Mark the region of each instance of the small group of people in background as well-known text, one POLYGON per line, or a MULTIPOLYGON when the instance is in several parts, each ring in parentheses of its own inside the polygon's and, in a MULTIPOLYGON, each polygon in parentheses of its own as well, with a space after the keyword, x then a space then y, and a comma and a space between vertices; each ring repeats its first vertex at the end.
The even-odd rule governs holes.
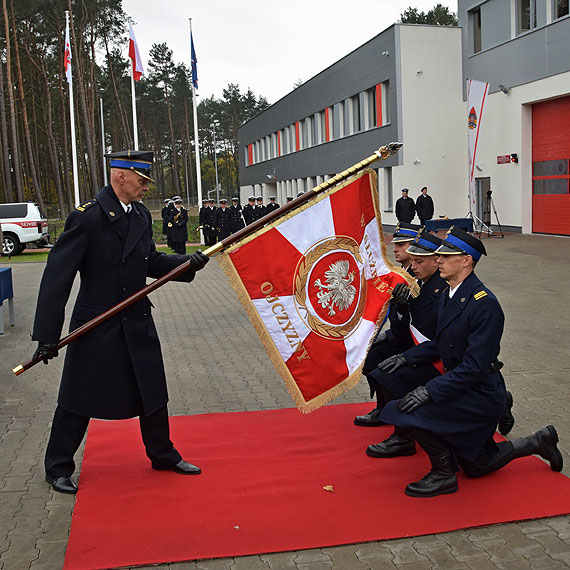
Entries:
POLYGON ((425 221, 432 219, 434 214, 434 204, 432 198, 428 194, 428 189, 424 185, 419 196, 415 202, 408 195, 409 190, 406 188, 402 188, 402 197, 397 200, 395 206, 395 210, 396 216, 399 222, 410 223, 414 218, 416 213, 420 220, 420 225, 424 225, 425 221))
POLYGON ((188 213, 183 204, 181 196, 175 196, 171 199, 165 199, 161 214, 163 225, 162 233, 167 236, 167 246, 177 254, 186 254, 186 242, 188 238, 187 226, 188 222, 188 213))

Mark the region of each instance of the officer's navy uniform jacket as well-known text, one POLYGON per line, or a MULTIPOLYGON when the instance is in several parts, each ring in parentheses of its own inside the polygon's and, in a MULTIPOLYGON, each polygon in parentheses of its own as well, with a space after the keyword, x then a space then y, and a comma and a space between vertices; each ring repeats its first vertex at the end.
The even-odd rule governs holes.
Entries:
POLYGON ((254 206, 253 206, 248 203, 243 208, 243 215, 246 225, 247 225, 251 224, 254 220, 254 206))
POLYGON ((230 213, 230 229, 231 233, 234 233, 245 227, 245 222, 244 218, 242 214, 242 209, 240 205, 233 205, 229 207, 230 213))
POLYGON ((204 214, 203 225, 203 232, 205 237, 213 237, 217 235, 215 227, 216 213, 217 208, 213 207, 207 207, 204 214))
POLYGON ((188 237, 187 229, 188 215, 186 208, 181 207, 179 211, 175 206, 171 211, 169 220, 172 225, 170 228, 170 234, 171 242, 178 244, 182 243, 185 244, 188 237))
MULTIPOLYGON (((410 323, 424 337, 431 340, 435 338, 436 334, 439 300, 444 291, 447 292, 448 284, 440 275, 438 269, 421 287, 419 297, 409 299, 409 312, 400 319, 393 318, 391 322, 391 328, 396 338, 409 338, 408 347, 403 353, 407 360, 411 354, 420 349, 412 339, 410 331, 410 323)), ((407 393, 440 373, 431 361, 417 362, 412 366, 407 365, 390 374, 381 371, 376 368, 370 374, 371 380, 387 394, 389 399, 401 398, 407 393)), ((432 360, 439 360, 438 355, 432 360)), ((397 314, 394 306, 394 313, 397 314)))
POLYGON ((407 223, 411 222, 415 215, 415 204, 413 199, 409 197, 400 197, 396 202, 395 207, 395 211, 398 221, 407 223))
MULTIPOLYGON (((106 185, 97 195, 96 199, 80 207, 68 216, 64 231, 50 252, 40 288, 32 338, 38 341, 55 343, 59 340, 64 320, 64 311, 77 271, 81 278, 79 291, 71 317, 70 332, 145 287, 147 277, 159 278, 189 258, 185 256, 167 255, 157 252, 152 237, 152 222, 150 213, 142 204, 132 203, 132 212, 127 215, 111 187, 106 185)), ((145 297, 104 322, 68 345, 58 400, 59 406, 69 412, 82 416, 109 419, 118 419, 151 414, 167 404, 168 396, 160 345, 151 313, 151 302, 145 297)), ((195 272, 190 270, 179 277, 178 281, 190 282, 194 278, 195 272)))
POLYGON ((216 212, 215 223, 214 223, 219 239, 222 240, 228 237, 231 233, 230 227, 231 219, 231 215, 230 211, 228 207, 224 208, 219 207, 216 212))
POLYGON ((265 206, 265 211, 264 215, 268 214, 268 213, 272 212, 280 207, 279 203, 271 202, 265 206))
POLYGON ((495 296, 482 283, 472 272, 458 288, 451 300, 447 291, 440 298, 437 327, 435 339, 422 344, 423 351, 416 351, 416 355, 407 362, 411 364, 433 360, 439 356, 448 371, 429 380, 425 385, 432 401, 409 414, 398 411, 398 400, 391 401, 383 409, 381 419, 396 426, 421 428, 431 432, 448 445, 460 459, 475 460, 481 449, 494 432, 505 407, 506 391, 502 374, 493 370, 492 365, 497 361, 504 324, 504 314, 495 296))
POLYGON ((262 218, 265 214, 266 213, 265 206, 256 204, 254 208, 253 209, 252 218, 252 222, 262 218))

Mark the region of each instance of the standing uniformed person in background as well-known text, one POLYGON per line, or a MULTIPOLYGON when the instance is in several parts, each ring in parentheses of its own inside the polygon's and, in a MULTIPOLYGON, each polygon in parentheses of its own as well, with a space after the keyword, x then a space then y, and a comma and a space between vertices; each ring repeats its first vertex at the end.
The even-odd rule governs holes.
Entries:
POLYGON ((243 215, 246 225, 250 225, 254 220, 255 202, 255 197, 251 195, 248 199, 248 204, 245 205, 243 209, 243 215))
POLYGON ((276 201, 276 197, 274 196, 270 196, 269 198, 270 202, 265 208, 265 214, 269 213, 279 208, 280 206, 276 201))
MULTIPOLYGON (((57 355, 57 347, 65 317, 65 306, 77 273, 80 273, 80 285, 69 327, 74 330, 143 288, 148 277, 159 278, 189 259, 190 269, 178 277, 177 281, 190 282, 209 259, 199 251, 189 256, 168 255, 158 252, 152 239, 152 220, 149 212, 141 202, 150 180, 153 152, 126 151, 110 154, 110 184, 102 189, 94 199, 80 206, 68 216, 64 230, 49 254, 40 287, 32 337, 39 345, 33 356, 46 362, 57 355)), ((58 398, 45 458, 46 480, 56 492, 72 494, 77 493, 77 484, 72 477, 75 467, 74 456, 82 441, 91 418, 116 419, 139 417, 142 439, 153 469, 173 471, 180 474, 199 474, 200 468, 184 461, 170 440, 167 403, 168 395, 159 339, 151 314, 151 302, 145 297, 68 344, 58 398)), ((117 487, 121 481, 109 480, 107 484, 117 487)), ((107 475, 102 468, 101 477, 107 475)))
POLYGON ((217 234, 215 225, 216 217, 216 210, 215 203, 213 199, 208 199, 208 206, 206 209, 204 216, 203 233, 204 231, 205 244, 209 246, 214 245, 217 240, 217 234))
MULTIPOLYGON (((436 335, 433 340, 422 343, 423 357, 430 359, 441 358, 444 368, 444 372, 406 394, 401 399, 388 402, 382 411, 381 419, 395 426, 410 439, 422 447, 430 459, 432 469, 423 478, 407 485, 405 493, 413 497, 431 497, 442 494, 455 493, 458 489, 456 473, 460 467, 468 477, 478 477, 500 469, 514 459, 535 454, 549 461, 552 471, 562 471, 563 459, 557 447, 558 437, 554 426, 550 425, 525 438, 496 443, 493 436, 498 422, 505 409, 506 389, 500 370, 503 364, 498 361, 501 339, 504 327, 504 314, 496 297, 478 278, 474 272, 475 265, 486 252, 483 243, 463 230, 452 227, 436 252, 441 277, 450 284, 443 293, 439 305, 436 335)), ((416 360, 406 358, 412 366, 416 360)), ((403 455, 411 455, 409 449, 403 455)))
POLYGON ((169 211, 170 209, 169 207, 171 200, 167 197, 164 201, 164 205, 161 210, 162 228, 162 234, 167 238, 167 242, 170 247, 169 241, 168 232, 169 211))
POLYGON ((170 213, 169 226, 171 234, 171 247, 174 252, 182 255, 186 253, 186 242, 188 238, 187 228, 188 218, 187 210, 183 206, 181 197, 176 197, 174 203, 174 207, 170 213))
POLYGON ((265 207, 263 204, 263 196, 259 196, 255 198, 256 202, 254 209, 253 221, 255 221, 261 218, 265 215, 266 211, 265 207))
MULTIPOLYGON (((202 235, 206 235, 204 233, 204 219, 206 211, 206 209, 208 205, 208 200, 203 198, 202 203, 202 204, 199 210, 199 231, 200 229, 202 231, 202 235)), ((205 244, 205 240, 204 238, 204 242, 205 244)))
POLYGON ((400 222, 410 223, 413 219, 416 213, 414 200, 408 196, 408 189, 403 187, 402 192, 402 196, 396 201, 395 208, 395 213, 398 220, 400 222))
POLYGON ((230 229, 231 233, 234 233, 245 227, 246 223, 243 216, 241 206, 239 205, 239 201, 237 197, 233 197, 232 200, 232 204, 229 209, 230 209, 230 229))
POLYGON ((227 199, 221 198, 219 203, 219 207, 216 212, 215 223, 215 227, 217 234, 218 240, 221 241, 229 236, 231 233, 230 226, 231 228, 231 214, 229 209, 227 206, 227 199))
POLYGON ((415 206, 417 214, 420 220, 420 223, 423 227, 425 221, 433 219, 434 212, 434 204, 432 198, 428 194, 428 189, 424 186, 421 190, 419 197, 417 198, 415 206))

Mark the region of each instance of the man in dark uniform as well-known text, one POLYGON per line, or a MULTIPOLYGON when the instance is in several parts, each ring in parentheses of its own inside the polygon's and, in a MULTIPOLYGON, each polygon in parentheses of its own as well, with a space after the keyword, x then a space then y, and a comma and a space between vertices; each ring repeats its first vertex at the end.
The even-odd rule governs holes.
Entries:
POLYGON ((250 225, 254 220, 255 198, 253 195, 248 198, 248 204, 245 205, 243 209, 243 215, 246 225, 250 225))
POLYGON ((291 202, 293 199, 293 197, 291 196, 287 196, 287 203, 291 202))
POLYGON ((231 234, 230 226, 231 222, 231 215, 230 211, 227 206, 227 199, 223 198, 224 199, 220 199, 219 207, 216 212, 215 222, 215 226, 219 241, 221 241, 227 237, 231 234))
POLYGON ((261 218, 265 215, 266 211, 266 209, 264 205, 263 204, 263 197, 259 196, 255 198, 256 202, 253 217, 253 221, 255 221, 261 218))
POLYGON ((269 213, 280 207, 280 206, 276 201, 276 197, 274 196, 270 196, 269 198, 270 202, 265 208, 265 214, 269 213))
MULTIPOLYGON (((144 287, 147 276, 158 278, 189 259, 192 268, 179 277, 179 281, 190 282, 209 259, 199 251, 189 256, 167 255, 157 252, 152 237, 151 213, 140 202, 148 188, 153 152, 127 151, 110 154, 111 184, 103 188, 94 199, 80 206, 68 216, 63 232, 50 252, 40 287, 32 338, 39 342, 33 358, 41 357, 46 363, 57 354, 57 346, 64 320, 64 311, 77 271, 81 277, 80 288, 71 318, 70 329, 75 329, 144 287)), ((201 469, 184 461, 170 440, 167 405, 168 395, 160 345, 152 317, 150 301, 145 297, 104 322, 70 344, 67 349, 58 399, 45 459, 46 479, 55 491, 74 494, 78 486, 71 476, 75 467, 73 458, 86 432, 90 418, 119 419, 139 416, 142 439, 153 468, 184 474, 199 474, 201 469)))
MULTIPOLYGON (((390 326, 388 330, 379 332, 369 350, 363 368, 362 373, 366 376, 370 386, 371 399, 376 394, 377 404, 375 408, 366 414, 355 417, 354 422, 358 426, 372 427, 384 424, 380 419, 380 414, 384 400, 381 393, 377 393, 375 389, 375 384, 368 375, 375 370, 378 364, 390 356, 400 353, 412 346, 412 339, 408 330, 402 334, 402 327, 397 327, 392 331, 392 326, 396 317, 398 298, 393 298, 390 304, 388 315, 390 326)), ((398 223, 393 234, 392 243, 395 260, 407 271, 413 276, 411 268, 411 255, 406 251, 410 244, 416 237, 421 227, 413 224, 398 223)), ((394 293, 403 292, 407 298, 407 291, 397 286, 394 293)))
POLYGON ((397 219, 401 222, 410 223, 415 215, 415 204, 413 199, 408 196, 408 189, 405 187, 402 191, 402 196, 396 201, 395 208, 395 212, 397 219))
POLYGON ((230 231, 232 234, 236 232, 245 227, 246 223, 242 214, 242 209, 240 205, 237 196, 232 199, 232 204, 230 207, 230 231))
MULTIPOLYGON (((202 204, 199 210, 199 228, 202 232, 202 236, 203 234, 205 237, 204 230, 204 218, 206 213, 206 209, 208 206, 208 200, 203 198, 202 203, 202 204)), ((204 238, 204 242, 205 244, 205 240, 204 238)))
MULTIPOLYGON (((443 372, 443 367, 440 361, 419 363, 413 367, 405 364, 406 358, 417 349, 417 345, 435 337, 439 299, 442 293, 447 287, 447 283, 439 274, 435 250, 443 243, 441 239, 423 230, 407 248, 412 260, 411 268, 420 286, 419 297, 406 299, 405 294, 400 293, 396 298, 400 301, 395 306, 391 327, 395 338, 405 339, 408 348, 401 353, 397 353, 386 358, 373 370, 368 373, 367 377, 379 400, 378 416, 384 403, 403 396, 411 390, 443 372)), ((390 457, 415 452, 415 443, 397 430, 383 442, 368 446, 366 454, 373 457, 390 457)))
POLYGON ((174 208, 171 210, 168 224, 171 232, 171 249, 177 254, 184 255, 186 252, 186 242, 188 238, 187 228, 188 218, 187 210, 183 206, 181 197, 177 197, 174 201, 174 208))
POLYGON ((458 491, 456 472, 460 466, 468 477, 478 477, 500 469, 514 459, 535 454, 549 461, 552 471, 562 471, 563 457, 557 447, 558 437, 554 426, 550 425, 527 437, 515 440, 496 443, 492 436, 505 407, 506 391, 498 359, 505 317, 496 297, 477 277, 473 270, 478 261, 486 252, 481 241, 460 229, 452 227, 440 247, 436 250, 441 277, 448 281, 449 287, 443 294, 439 305, 437 329, 435 339, 421 344, 425 355, 433 359, 440 356, 446 371, 411 391, 402 398, 388 402, 382 411, 381 419, 398 427, 425 450, 431 462, 431 470, 421 480, 408 484, 405 491, 407 495, 415 497, 429 497, 458 491))
POLYGON ((213 199, 208 199, 208 206, 205 211, 203 229, 205 241, 205 245, 211 246, 215 244, 217 240, 217 233, 215 227, 216 214, 216 210, 215 203, 213 199))
POLYGON ((434 204, 432 198, 428 195, 427 191, 427 187, 424 186, 421 190, 421 195, 417 198, 415 206, 417 214, 420 220, 420 225, 423 226, 426 220, 432 220, 434 213, 434 204))

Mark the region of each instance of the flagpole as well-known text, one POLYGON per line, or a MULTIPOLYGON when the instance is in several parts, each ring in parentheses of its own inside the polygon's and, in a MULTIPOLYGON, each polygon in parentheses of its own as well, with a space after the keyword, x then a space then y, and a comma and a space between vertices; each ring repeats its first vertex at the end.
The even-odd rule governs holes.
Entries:
MULTIPOLYGON (((77 158, 76 133, 75 126, 74 104, 71 60, 69 66, 68 80, 69 88, 70 114, 71 141, 72 145, 72 164, 74 187, 74 193, 75 205, 77 208, 80 204, 79 187, 78 175, 77 158)), ((69 32, 69 11, 65 11, 66 17, 66 30, 67 42, 70 43, 69 32)), ((66 48, 67 50, 68 46, 71 54, 71 48, 69 44, 66 48)))
POLYGON ((137 117, 136 108, 135 85, 134 74, 135 70, 133 65, 132 67, 131 79, 132 101, 132 105, 133 127, 133 132, 134 150, 139 150, 138 135, 137 117))
MULTIPOLYGON (((314 197, 317 193, 332 187, 338 183, 363 170, 378 160, 386 160, 401 148, 402 143, 391 143, 381 147, 370 156, 296 198, 292 201, 274 210, 265 216, 205 250, 204 255, 210 256, 234 244, 243 238, 253 233, 265 225, 282 216, 289 211, 294 209, 314 197)), ((57 351, 84 334, 134 303, 145 297, 158 288, 182 274, 191 269, 191 261, 187 260, 166 274, 147 285, 126 299, 76 329, 60 340, 57 345, 57 351)), ((13 374, 19 375, 41 361, 42 357, 35 357, 13 368, 13 374)), ((411 295, 416 296, 413 291, 411 295)))
MULTIPOLYGON (((195 160, 197 176, 197 190, 198 208, 200 208, 202 203, 202 196, 201 173, 200 158, 199 143, 198 128, 197 105, 196 95, 195 78, 192 77, 193 112, 195 148, 195 160)), ((189 22, 191 45, 193 41, 192 36, 192 19, 189 17, 189 22)), ((204 244, 203 236, 201 233, 201 243, 204 244)), ((191 53, 191 61, 192 59, 192 51, 191 53)))
POLYGON ((103 171, 104 185, 107 186, 108 182, 107 171, 104 157, 106 153, 105 136, 104 123, 103 100, 100 96, 100 109, 101 131, 102 150, 103 162, 103 171))

